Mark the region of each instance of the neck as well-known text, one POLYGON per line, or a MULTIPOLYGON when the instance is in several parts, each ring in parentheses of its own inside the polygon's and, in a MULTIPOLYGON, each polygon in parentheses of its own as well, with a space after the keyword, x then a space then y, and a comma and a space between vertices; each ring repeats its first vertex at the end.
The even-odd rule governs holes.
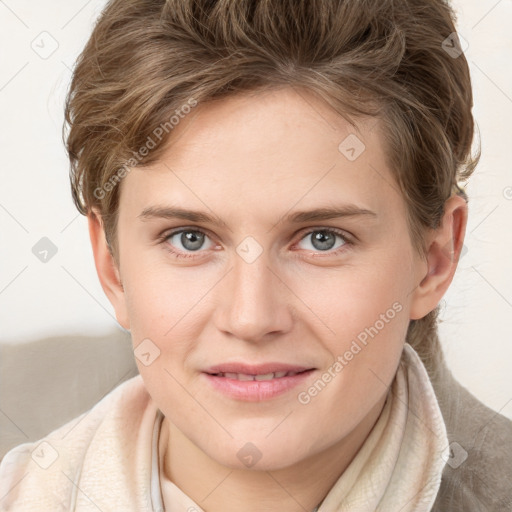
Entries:
POLYGON ((363 444, 376 422, 383 408, 386 398, 385 393, 359 425, 334 445, 299 462, 285 468, 268 471, 233 469, 220 464, 203 452, 166 418, 164 418, 160 435, 160 445, 164 455, 163 468, 164 474, 162 478, 167 478, 171 481, 207 512, 238 512, 242 510, 249 512, 258 512, 262 510, 269 512, 312 512, 322 501, 353 459, 363 444))

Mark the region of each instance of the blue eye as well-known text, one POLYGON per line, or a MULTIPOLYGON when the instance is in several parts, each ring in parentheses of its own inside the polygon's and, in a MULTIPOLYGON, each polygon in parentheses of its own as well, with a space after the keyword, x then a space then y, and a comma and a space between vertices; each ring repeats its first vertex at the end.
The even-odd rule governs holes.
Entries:
MULTIPOLYGON (((167 249, 178 257, 195 257, 191 254, 185 254, 188 252, 200 252, 200 250, 204 244, 205 240, 210 238, 205 233, 199 230, 185 229, 181 229, 165 235, 162 241, 166 242, 167 249), (175 247, 177 243, 181 244, 183 248, 178 247, 180 252, 174 250, 168 247, 168 245, 175 247)), ((210 248, 213 244, 210 240, 210 246, 206 247, 206 249, 210 248)))
POLYGON ((317 229, 309 231, 300 241, 309 240, 312 247, 310 250, 321 252, 329 252, 329 254, 340 252, 336 250, 351 244, 351 242, 346 235, 339 231, 331 228, 324 228, 322 229, 317 229), (340 239, 342 242, 336 245, 336 238, 340 239), (334 247, 335 250, 331 251, 334 247))

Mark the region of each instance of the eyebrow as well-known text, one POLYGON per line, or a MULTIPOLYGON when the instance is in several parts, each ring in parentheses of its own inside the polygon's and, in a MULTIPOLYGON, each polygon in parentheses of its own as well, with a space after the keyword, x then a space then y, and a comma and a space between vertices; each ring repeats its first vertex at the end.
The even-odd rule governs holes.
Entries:
MULTIPOLYGON (((285 216, 282 221, 286 223, 302 223, 312 221, 317 221, 348 217, 354 217, 363 216, 376 218, 378 214, 365 208, 361 208, 356 205, 349 204, 332 207, 326 207, 303 211, 293 212, 285 216)), ((221 220, 218 216, 201 211, 191 210, 176 207, 166 206, 151 206, 144 209, 137 217, 142 221, 147 221, 155 218, 172 219, 178 218, 193 222, 204 223, 221 226, 226 226, 225 222, 221 220)))

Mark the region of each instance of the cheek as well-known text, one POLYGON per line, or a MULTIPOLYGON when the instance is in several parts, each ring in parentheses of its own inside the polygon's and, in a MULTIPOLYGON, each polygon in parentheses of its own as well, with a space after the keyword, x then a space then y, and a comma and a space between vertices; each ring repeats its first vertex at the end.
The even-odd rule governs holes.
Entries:
POLYGON ((349 394, 356 403, 366 403, 366 399, 373 400, 392 379, 402 350, 409 322, 407 300, 409 289, 406 265, 402 263, 398 264, 391 258, 382 257, 368 264, 327 273, 323 268, 314 279, 310 275, 298 289, 298 295, 306 298, 309 309, 304 309, 303 317, 315 331, 313 337, 319 338, 333 357, 338 359, 343 368, 333 381, 332 391, 343 394, 350 390, 349 394))
POLYGON ((183 381, 182 375, 185 369, 188 354, 193 351, 209 316, 207 312, 209 302, 206 293, 212 287, 211 278, 199 275, 198 269, 173 269, 167 265, 156 264, 145 267, 141 263, 136 270, 132 270, 125 288, 132 340, 137 366, 151 394, 158 393, 164 382, 167 393, 182 392, 178 384, 172 378, 173 374, 178 381, 183 381), (157 354, 153 362, 146 366, 144 359, 138 357, 139 353, 157 354))
POLYGON ((209 280, 196 268, 176 268, 160 263, 144 265, 142 261, 141 264, 126 270, 130 277, 125 290, 127 297, 127 304, 131 322, 134 328, 158 333, 158 337, 163 337, 171 329, 180 324, 186 323, 197 314, 196 309, 205 293, 209 280))
MULTIPOLYGON (((404 262, 397 263, 393 258, 384 259, 380 257, 373 260, 335 269, 317 268, 303 275, 300 280, 296 279, 293 285, 294 293, 305 302, 298 302, 298 306, 304 317, 323 325, 326 334, 335 337, 350 335, 355 335, 366 327, 372 325, 395 304, 395 308, 388 316, 396 317, 395 313, 396 309, 406 310, 408 296, 411 286, 407 277, 408 271, 404 262)), ((404 315, 399 315, 401 322, 404 315)))

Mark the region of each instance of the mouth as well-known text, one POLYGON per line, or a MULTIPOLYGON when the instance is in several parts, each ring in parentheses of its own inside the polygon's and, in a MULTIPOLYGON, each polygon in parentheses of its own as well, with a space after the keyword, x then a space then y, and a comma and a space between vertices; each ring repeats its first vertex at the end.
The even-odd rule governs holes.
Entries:
POLYGON ((256 366, 239 363, 227 363, 207 369, 203 374, 213 389, 230 398, 237 400, 254 402, 267 400, 285 394, 303 382, 314 372, 315 368, 300 366, 292 366, 287 364, 271 363, 256 366))
POLYGON ((295 372, 293 371, 285 371, 271 372, 263 374, 252 374, 229 372, 209 373, 207 374, 217 377, 221 377, 241 381, 269 381, 273 379, 276 379, 293 376, 306 372, 311 371, 309 370, 295 372))

